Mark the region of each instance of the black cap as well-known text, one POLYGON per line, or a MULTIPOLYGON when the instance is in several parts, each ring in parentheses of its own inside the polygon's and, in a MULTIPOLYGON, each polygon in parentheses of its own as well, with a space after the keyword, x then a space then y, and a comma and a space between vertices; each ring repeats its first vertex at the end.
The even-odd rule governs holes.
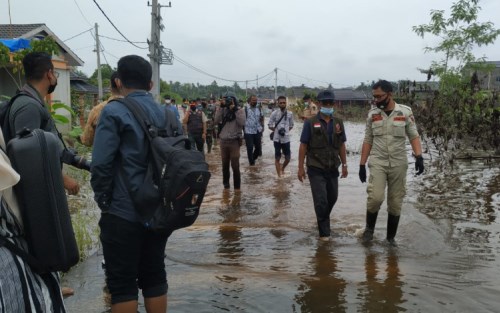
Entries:
POLYGON ((327 90, 323 90, 318 93, 317 98, 318 101, 328 101, 326 100, 334 101, 335 99, 335 97, 333 91, 327 90))

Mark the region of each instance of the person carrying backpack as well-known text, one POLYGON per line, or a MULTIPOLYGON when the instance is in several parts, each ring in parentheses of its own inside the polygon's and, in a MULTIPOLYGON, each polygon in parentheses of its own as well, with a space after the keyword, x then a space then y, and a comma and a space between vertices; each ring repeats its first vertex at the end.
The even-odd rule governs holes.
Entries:
MULTIPOLYGON (((150 157, 148 137, 132 112, 120 101, 113 101, 104 107, 96 130, 92 157, 91 182, 97 204, 101 210, 101 217, 99 223, 101 232, 100 236, 106 267, 108 288, 111 295, 111 312, 137 312, 138 300, 138 288, 142 289, 146 312, 166 312, 168 287, 164 262, 166 245, 168 234, 154 232, 143 225, 137 206, 133 202, 129 190, 137 190, 142 186, 146 176, 150 157)), ((149 62, 139 56, 130 55, 120 58, 117 68, 118 77, 115 81, 122 96, 131 100, 144 111, 150 121, 158 128, 166 128, 165 112, 148 91, 152 88, 152 68, 149 62)))

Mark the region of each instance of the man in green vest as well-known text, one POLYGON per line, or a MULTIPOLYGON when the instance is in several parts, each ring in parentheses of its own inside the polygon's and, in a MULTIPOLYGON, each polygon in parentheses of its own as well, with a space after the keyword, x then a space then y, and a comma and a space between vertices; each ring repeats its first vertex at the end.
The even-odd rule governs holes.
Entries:
POLYGON ((370 174, 367 189, 367 204, 366 227, 362 239, 365 244, 372 240, 378 212, 384 200, 385 189, 387 185, 387 207, 388 211, 387 232, 386 238, 390 245, 395 246, 396 244, 394 240, 398 227, 403 199, 406 193, 406 180, 408 164, 406 148, 406 138, 408 138, 416 159, 415 168, 419 176, 424 170, 421 144, 411 107, 396 103, 392 97, 393 88, 390 82, 381 80, 373 85, 372 92, 376 107, 369 111, 365 131, 365 135, 361 153, 359 176, 362 183, 366 182, 366 164, 369 156, 369 164, 370 174))
POLYGON ((304 167, 304 160, 307 155, 307 173, 310 183, 319 232, 319 240, 328 241, 331 233, 330 220, 330 215, 338 197, 338 188, 339 166, 341 166, 341 178, 347 177, 346 149, 345 145, 346 137, 343 121, 337 117, 334 117, 334 103, 335 99, 333 91, 325 90, 318 93, 317 98, 320 104, 320 111, 317 115, 305 120, 300 140, 298 164, 298 179, 302 182, 306 175, 304 167))

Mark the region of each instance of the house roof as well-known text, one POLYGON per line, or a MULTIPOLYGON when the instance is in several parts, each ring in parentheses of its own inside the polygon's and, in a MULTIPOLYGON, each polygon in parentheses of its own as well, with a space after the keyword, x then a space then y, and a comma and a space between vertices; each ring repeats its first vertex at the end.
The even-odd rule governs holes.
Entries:
MULTIPOLYGON (((88 82, 89 79, 87 77, 79 75, 79 74, 71 70, 70 75, 70 85, 71 89, 75 90, 76 92, 90 94, 98 94, 98 86, 93 85, 88 82)), ((104 93, 108 93, 110 92, 110 88, 108 87, 104 87, 103 90, 104 93)))
POLYGON ((44 38, 47 36, 51 36, 56 42, 60 47, 64 56, 70 66, 81 66, 85 63, 60 39, 44 24, 0 24, 0 38, 4 39, 23 38, 27 39, 40 38, 44 38))
POLYGON ((371 99, 371 94, 369 95, 362 91, 349 89, 334 89, 335 99, 337 101, 367 101, 371 99))

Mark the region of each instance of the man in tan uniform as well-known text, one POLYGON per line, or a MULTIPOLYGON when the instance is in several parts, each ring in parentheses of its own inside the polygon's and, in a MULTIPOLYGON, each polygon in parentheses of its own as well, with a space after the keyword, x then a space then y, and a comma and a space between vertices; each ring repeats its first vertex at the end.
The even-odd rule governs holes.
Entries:
POLYGON ((116 72, 113 72, 110 79, 111 91, 111 95, 106 101, 102 102, 97 105, 93 107, 89 114, 86 125, 85 124, 84 130, 80 138, 82 143, 87 146, 91 147, 93 145, 96 127, 102 110, 106 104, 113 100, 118 98, 122 98, 116 85, 115 80, 118 76, 116 72))
POLYGON ((365 164, 370 156, 369 168, 370 174, 367 190, 367 206, 366 227, 362 238, 365 243, 373 240, 373 234, 379 209, 384 200, 386 184, 388 191, 387 197, 388 211, 387 234, 386 240, 392 245, 396 245, 394 239, 398 227, 403 199, 406 193, 406 179, 408 164, 406 149, 406 136, 410 141, 411 146, 416 157, 415 168, 419 176, 424 170, 421 143, 411 108, 407 106, 398 104, 392 98, 393 89, 391 83, 385 80, 380 80, 372 88, 373 97, 376 102, 376 108, 371 109, 368 114, 364 140, 361 154, 359 176, 362 183, 366 182, 366 169, 365 164))

